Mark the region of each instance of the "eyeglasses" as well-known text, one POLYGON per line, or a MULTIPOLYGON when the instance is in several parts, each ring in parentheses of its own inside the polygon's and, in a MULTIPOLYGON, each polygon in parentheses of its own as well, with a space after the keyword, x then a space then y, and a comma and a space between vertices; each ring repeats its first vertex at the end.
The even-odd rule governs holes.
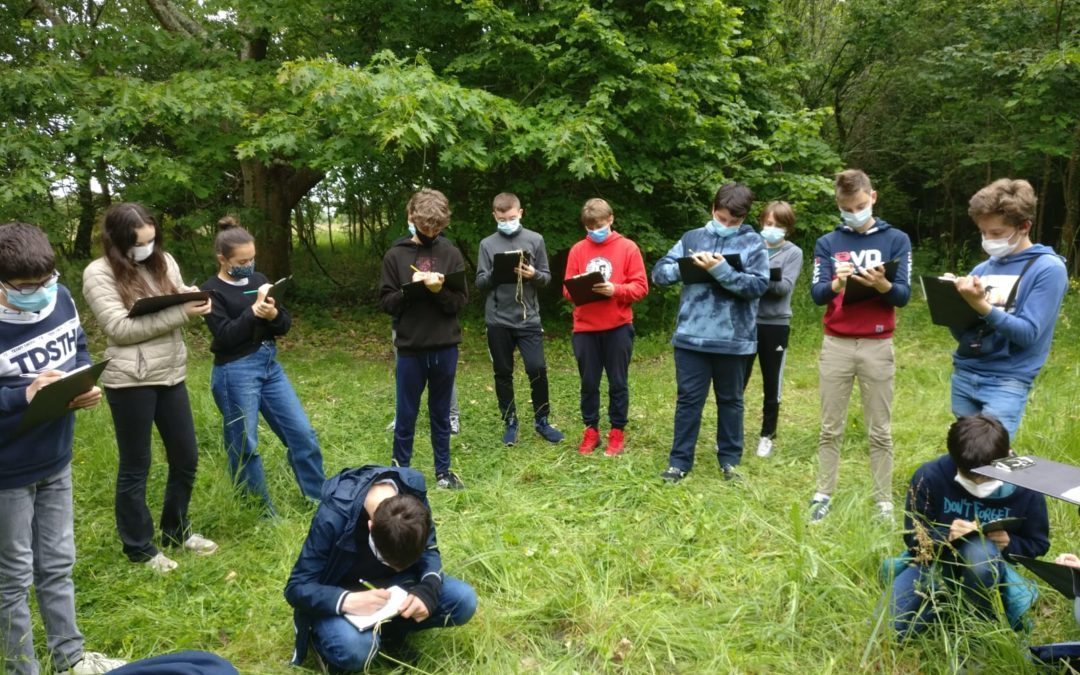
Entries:
POLYGON ((59 271, 54 271, 48 279, 40 283, 12 285, 5 281, 0 281, 4 288, 17 293, 21 295, 28 296, 32 295, 42 288, 48 288, 54 286, 57 282, 60 276, 59 271))

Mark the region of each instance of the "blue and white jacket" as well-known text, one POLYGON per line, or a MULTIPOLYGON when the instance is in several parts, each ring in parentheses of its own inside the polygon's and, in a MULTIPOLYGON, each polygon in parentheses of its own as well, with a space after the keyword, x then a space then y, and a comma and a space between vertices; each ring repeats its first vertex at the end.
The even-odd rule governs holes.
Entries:
POLYGON ((676 328, 671 342, 675 347, 703 352, 734 355, 749 355, 757 352, 756 322, 759 299, 769 287, 769 262, 762 238, 749 224, 744 223, 737 232, 725 238, 711 233, 704 227, 688 231, 653 268, 652 277, 654 283, 661 286, 671 285, 681 281, 678 259, 696 252, 711 252, 719 254, 738 254, 744 271, 737 271, 725 261, 708 270, 716 282, 684 284, 681 293, 676 328))
POLYGON ((28 406, 26 390, 34 378, 25 376, 50 370, 69 371, 91 363, 86 337, 81 327, 77 311, 69 291, 60 284, 54 303, 39 312, 21 312, 0 307, 0 489, 25 487, 60 471, 71 461, 75 415, 71 413, 51 422, 40 424, 17 438, 15 432, 28 406))

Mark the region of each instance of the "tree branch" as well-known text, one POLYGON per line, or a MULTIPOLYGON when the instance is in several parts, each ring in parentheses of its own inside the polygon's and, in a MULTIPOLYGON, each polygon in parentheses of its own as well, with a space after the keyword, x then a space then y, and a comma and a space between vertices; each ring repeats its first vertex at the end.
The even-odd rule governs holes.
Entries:
POLYGON ((169 31, 189 37, 206 38, 206 31, 197 23, 172 6, 169 0, 147 0, 147 4, 162 27, 169 31))

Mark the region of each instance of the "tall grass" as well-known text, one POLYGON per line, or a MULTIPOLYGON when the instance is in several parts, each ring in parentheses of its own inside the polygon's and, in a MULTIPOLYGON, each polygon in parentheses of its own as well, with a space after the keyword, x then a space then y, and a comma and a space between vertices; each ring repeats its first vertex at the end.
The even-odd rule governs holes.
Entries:
MULTIPOLYGON (((673 364, 666 334, 639 339, 632 365, 628 450, 622 458, 578 457, 577 373, 561 319, 549 321, 548 357, 554 422, 567 432, 568 441, 553 447, 524 427, 518 446, 504 448, 482 328, 467 326, 458 373, 463 432, 452 440, 453 464, 469 487, 464 492, 430 492, 446 571, 476 586, 480 610, 468 626, 416 635, 417 669, 426 672, 707 672, 796 673, 1014 671, 1026 668, 1023 644, 1079 637, 1065 600, 1043 586, 1033 634, 1018 636, 1002 625, 965 619, 959 632, 934 631, 900 646, 874 614, 884 588, 877 576, 881 559, 902 549, 899 529, 874 522, 866 443, 856 389, 834 510, 821 526, 806 524, 806 504, 814 489, 818 424, 817 362, 821 316, 799 289, 775 456, 763 461, 753 456, 762 398, 756 373, 747 392, 745 482, 723 483, 712 450, 716 415, 707 406, 695 470, 677 487, 659 482, 671 442, 675 391, 673 364)), ((110 416, 105 406, 78 417, 75 468, 78 611, 89 648, 134 658, 185 648, 207 649, 231 659, 243 673, 286 673, 293 642, 291 612, 281 593, 313 513, 297 490, 279 442, 263 425, 260 439, 271 489, 283 517, 268 522, 232 491, 222 446, 219 414, 210 396, 207 335, 201 327, 190 333, 189 381, 202 457, 191 513, 196 530, 220 543, 220 553, 207 559, 177 553, 181 568, 163 577, 124 559, 115 533, 112 502, 117 458, 110 416)), ((300 308, 279 354, 321 438, 327 471, 389 461, 394 392, 388 321, 381 316, 300 308)), ((900 503, 913 469, 943 451, 949 413, 950 336, 931 324, 917 292, 897 331, 894 494, 900 503)), ((1079 355, 1074 300, 1069 300, 1049 362, 1034 389, 1017 443, 1019 451, 1080 463, 1077 417, 1079 355)), ((1076 509, 1051 502, 1052 554, 1080 548, 1076 509)), ((163 451, 157 445, 148 499, 159 510, 166 475, 163 451)), ((432 479, 432 457, 425 424, 419 424, 414 464, 432 479)), ((525 418, 528 407, 524 374, 518 370, 517 390, 525 418)), ((386 659, 376 666, 385 671, 414 672, 386 659)))

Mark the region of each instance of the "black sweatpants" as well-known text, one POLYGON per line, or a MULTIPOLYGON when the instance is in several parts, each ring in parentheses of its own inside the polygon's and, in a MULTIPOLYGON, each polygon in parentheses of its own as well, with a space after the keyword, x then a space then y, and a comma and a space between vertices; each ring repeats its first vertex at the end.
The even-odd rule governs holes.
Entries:
POLYGON ((763 385, 763 403, 761 437, 775 438, 778 424, 778 416, 781 399, 783 371, 790 333, 790 325, 777 325, 757 323, 758 349, 757 354, 749 356, 749 362, 745 374, 744 390, 750 379, 755 356, 759 362, 763 385))
POLYGON ((549 415, 549 389, 544 351, 543 334, 539 329, 525 330, 488 325, 487 336, 489 351, 493 366, 496 392, 500 413, 505 423, 517 415, 513 383, 514 357, 515 348, 520 350, 526 373, 529 379, 534 417, 536 421, 549 415))
POLYGON ((611 429, 624 429, 628 420, 629 389, 628 384, 628 368, 632 355, 635 332, 633 324, 626 324, 609 330, 590 332, 575 332, 572 336, 572 344, 581 380, 581 414, 585 426, 598 427, 600 414, 600 383, 602 374, 607 373, 609 399, 608 414, 611 429))

